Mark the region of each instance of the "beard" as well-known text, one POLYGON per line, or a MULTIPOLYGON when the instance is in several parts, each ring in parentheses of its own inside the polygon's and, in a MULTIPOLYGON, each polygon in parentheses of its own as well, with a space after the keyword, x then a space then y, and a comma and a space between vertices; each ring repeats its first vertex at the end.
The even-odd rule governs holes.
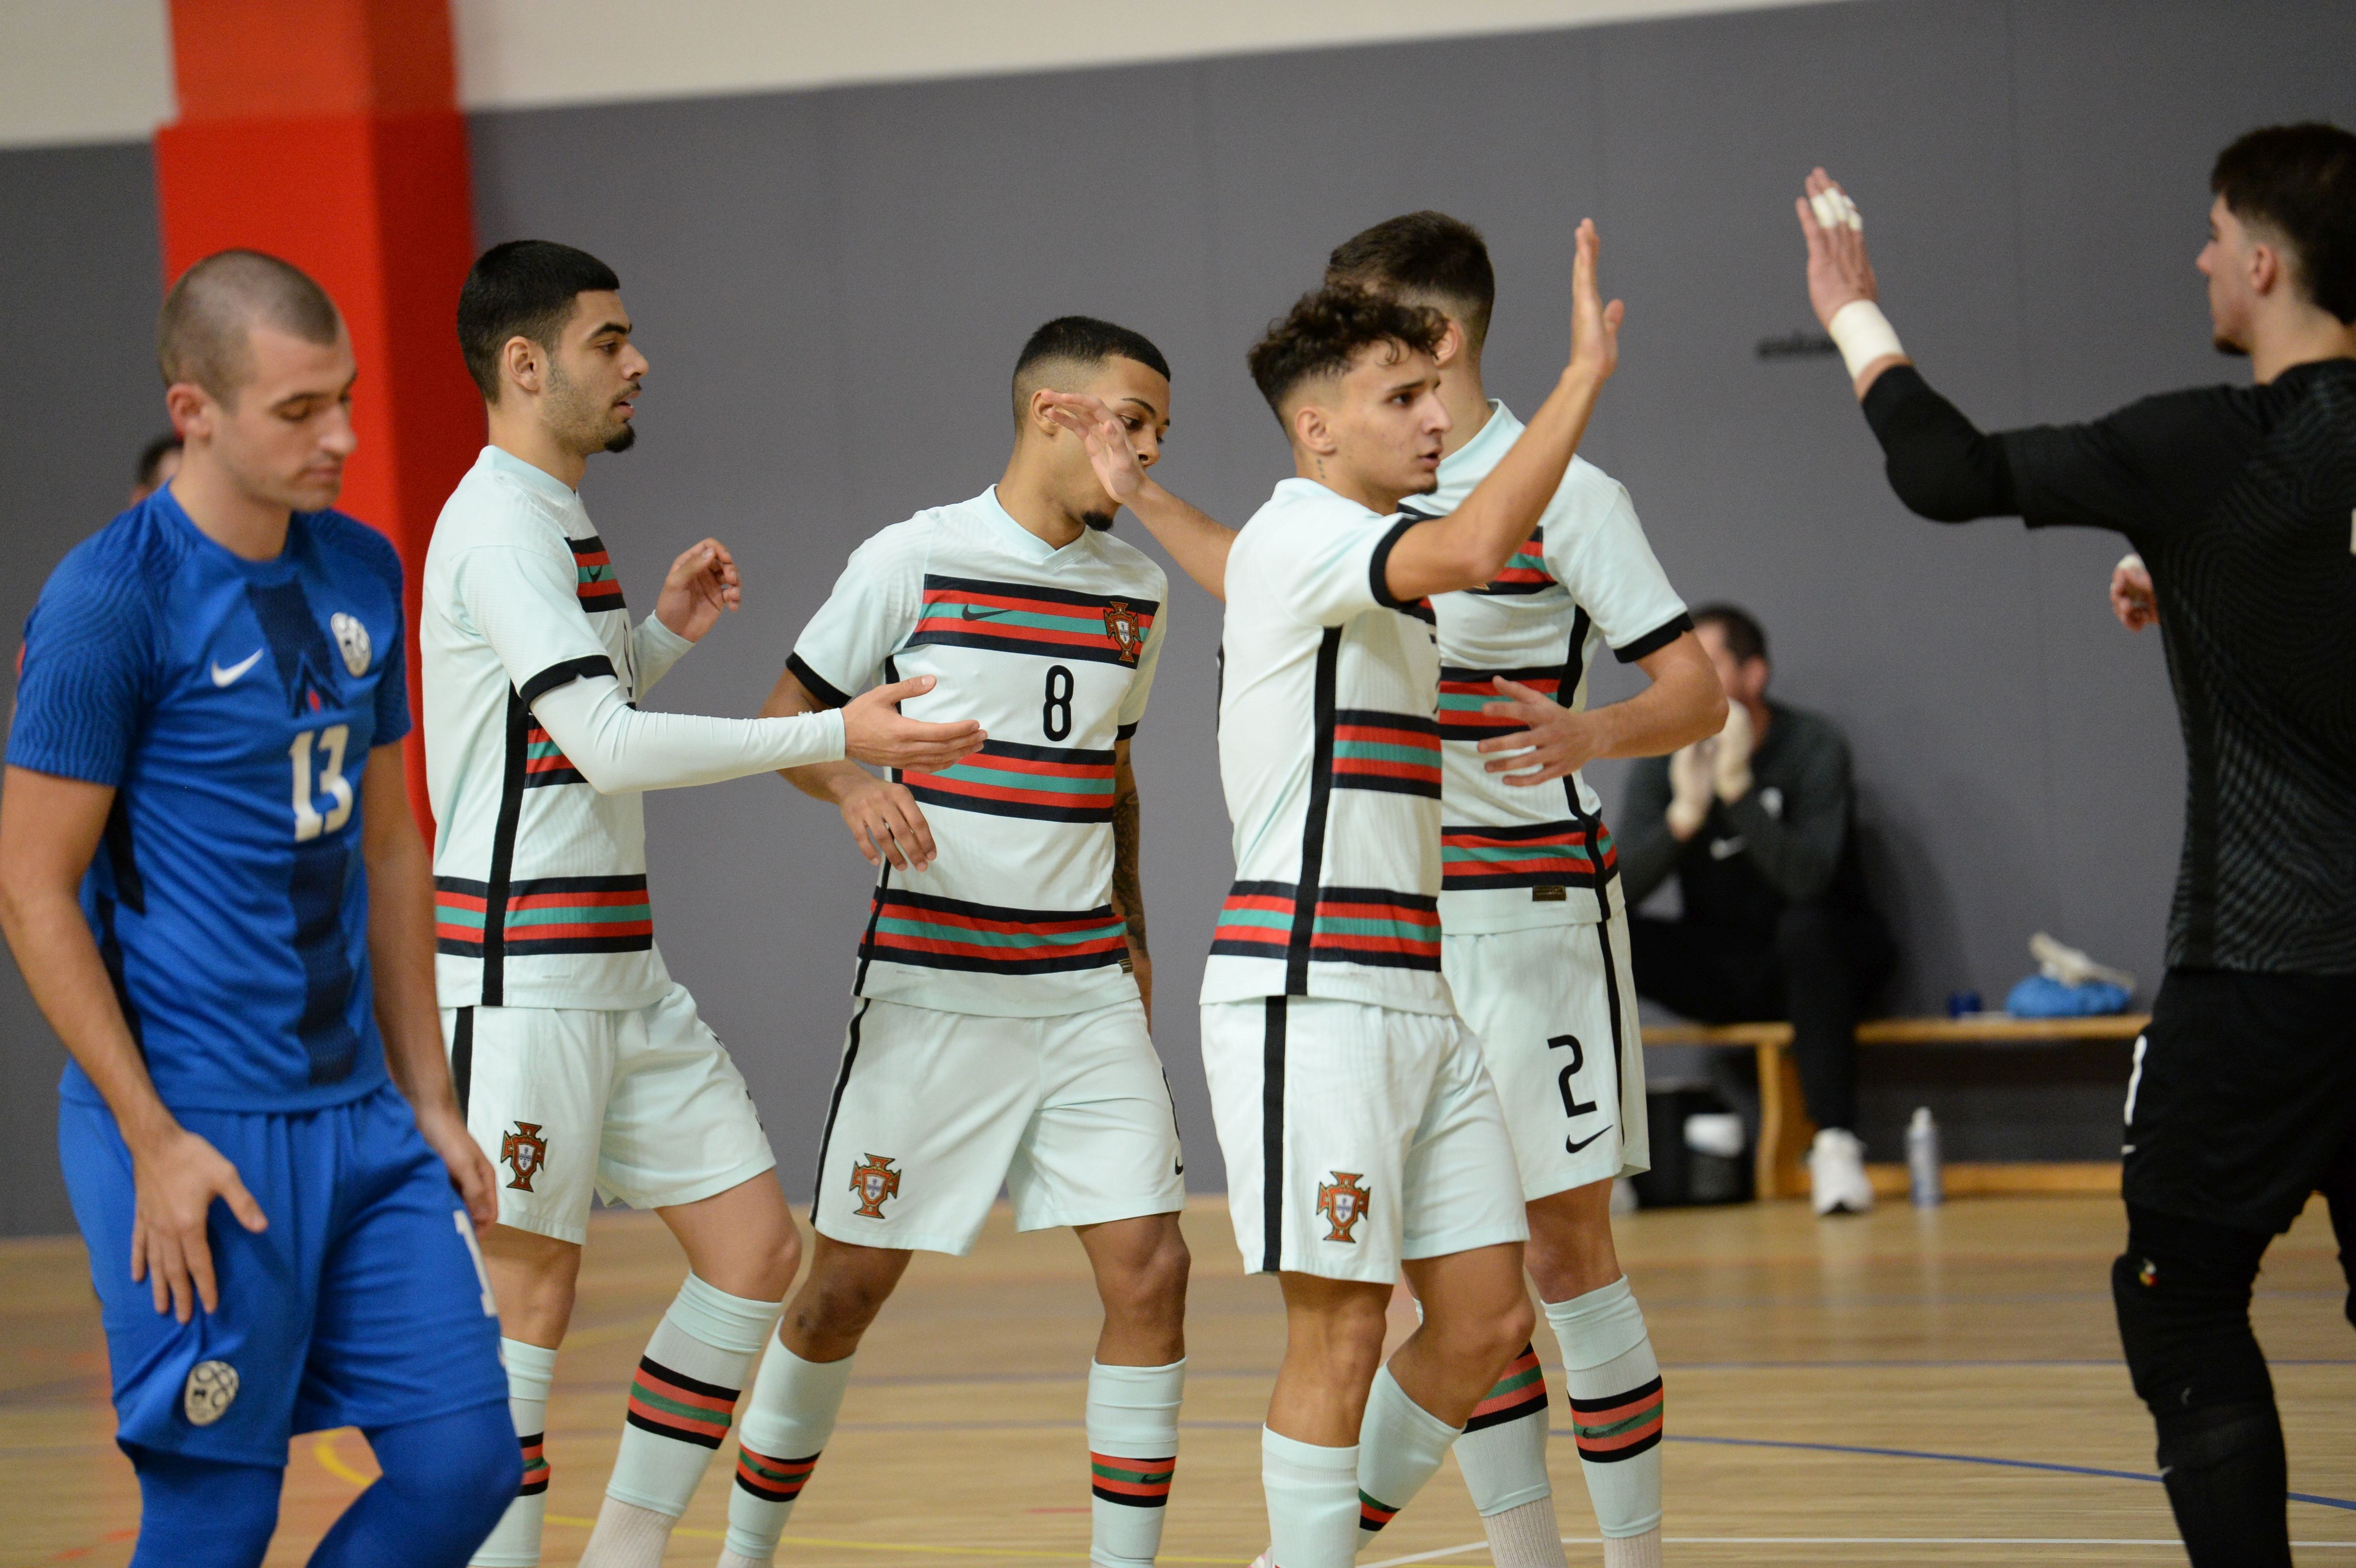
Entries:
POLYGON ((1115 514, 1098 510, 1088 510, 1080 514, 1080 519, 1088 529, 1099 532, 1110 531, 1115 522, 1115 514))
POLYGON ((617 453, 627 451, 634 443, 638 432, 634 424, 625 423, 619 432, 606 442, 602 450, 610 453, 617 453))
POLYGON ((636 442, 636 425, 616 418, 612 401, 594 402, 564 373, 560 364, 552 363, 550 379, 552 422, 567 445, 584 455, 595 453, 622 453, 636 442))

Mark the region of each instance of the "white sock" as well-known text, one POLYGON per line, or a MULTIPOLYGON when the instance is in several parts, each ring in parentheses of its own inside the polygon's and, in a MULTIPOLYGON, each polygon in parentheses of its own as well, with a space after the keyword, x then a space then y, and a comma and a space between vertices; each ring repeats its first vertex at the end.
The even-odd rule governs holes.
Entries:
POLYGON ((1663 1428, 1663 1384, 1640 1307, 1625 1277, 1567 1302, 1546 1304, 1546 1312, 1560 1343, 1565 1367, 1564 1381, 1584 1476, 1611 1563, 1612 1540, 1656 1533, 1663 1519, 1659 1445, 1663 1428))
POLYGON ((746 1404, 739 1433, 740 1452, 721 1568, 765 1568, 772 1563, 782 1531, 832 1431, 852 1366, 853 1357, 824 1363, 804 1360, 774 1338, 769 1342, 746 1404))
POLYGON ((737 1297, 719 1290, 691 1273, 653 1335, 634 1379, 621 1445, 606 1491, 608 1502, 583 1555, 583 1568, 658 1568, 670 1525, 683 1513, 712 1457, 729 1430, 746 1369, 776 1320, 783 1304, 737 1297))
POLYGON ((540 1563, 549 1472, 544 1455, 545 1417, 557 1351, 504 1337, 499 1343, 509 1384, 511 1417, 521 1446, 524 1467, 519 1490, 491 1533, 468 1561, 478 1568, 536 1568, 540 1563))
POLYGON ((1386 1365, 1374 1378, 1364 1414, 1358 1447, 1362 1541, 1369 1541, 1430 1481, 1462 1430, 1428 1413, 1406 1394, 1386 1365))
POLYGON ((1495 1568, 1568 1568, 1561 1533, 1551 1494, 1483 1517, 1482 1522, 1495 1568))
POLYGON ((1269 1559, 1282 1568, 1348 1568, 1355 1560, 1359 1535, 1359 1448, 1318 1446, 1288 1438, 1264 1427, 1262 1470, 1271 1539, 1269 1559))
POLYGON ((1661 1529, 1656 1525, 1650 1530, 1635 1535, 1624 1537, 1605 1537, 1602 1541, 1602 1557, 1604 1568, 1662 1568, 1661 1529))
POLYGON ((1547 1390, 1535 1348, 1527 1346, 1473 1412, 1452 1449, 1478 1513, 1486 1518, 1552 1495, 1545 1460, 1548 1416, 1547 1390))
POLYGON ((1159 1550, 1177 1450, 1177 1416, 1183 1392, 1185 1360, 1157 1367, 1110 1366, 1092 1362, 1087 1387, 1087 1425, 1091 1464, 1092 1515, 1092 1563, 1099 1568, 1150 1568, 1159 1550))

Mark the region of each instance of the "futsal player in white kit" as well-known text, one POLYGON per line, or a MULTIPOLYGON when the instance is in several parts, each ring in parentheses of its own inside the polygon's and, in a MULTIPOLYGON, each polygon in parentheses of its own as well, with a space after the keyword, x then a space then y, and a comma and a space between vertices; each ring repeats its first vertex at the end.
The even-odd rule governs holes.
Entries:
POLYGON ((795 647, 766 712, 785 713, 839 706, 875 679, 935 675, 938 688, 905 705, 914 715, 952 709, 983 722, 987 743, 951 768, 899 771, 888 781, 842 763, 788 773, 807 793, 835 804, 880 874, 859 950, 852 1014, 819 1152, 811 1267, 764 1360, 744 1419, 723 1568, 765 1563, 833 1427, 855 1349, 916 1250, 967 1253, 1003 1183, 1020 1230, 1073 1226, 1087 1253, 1106 1309, 1086 1397, 1096 1564, 1140 1568, 1156 1556, 1176 1457, 1187 1254, 1177 1221, 1185 1198, 1173 1107, 1147 1029, 1151 969, 1138 875, 1138 799, 1130 755, 1167 631, 1163 571, 1108 530, 1122 503, 1102 490, 1082 444, 1050 411, 1058 395, 1085 394, 1111 411, 1122 441, 1152 463, 1170 414, 1168 366, 1138 333, 1083 316, 1041 326, 1019 356, 1013 384, 1016 443, 1002 479, 970 500, 918 513, 862 543, 795 647))
MULTIPOLYGON (((1605 1568, 1649 1568, 1659 1562, 1663 1388, 1644 1318, 1615 1256, 1609 1218, 1612 1179, 1648 1167, 1644 1069, 1622 890, 1599 800, 1577 771, 1593 758, 1659 755, 1717 732, 1726 719, 1723 689, 1621 485, 1575 457, 1526 544, 1485 587, 1436 596, 1443 773, 1443 970, 1499 1091, 1512 1133, 1531 1232, 1525 1259, 1561 1348, 1573 1435, 1601 1531, 1605 1568), (1648 677, 1646 690, 1597 710, 1586 709, 1588 677, 1605 648, 1648 677)), ((1429 210, 1390 219, 1335 249, 1326 276, 1438 311, 1448 324, 1438 354, 1440 398, 1451 415, 1436 490, 1403 502, 1402 516, 1444 516, 1460 507, 1517 441, 1522 423, 1483 389, 1480 359, 1494 299, 1494 270, 1480 233, 1459 220, 1429 210)), ((1455 1450, 1499 1568, 1561 1568, 1565 1559, 1545 1463, 1549 1409, 1536 1355, 1526 1349, 1476 1410, 1455 1450)))
POLYGON ((606 553, 576 491, 589 454, 626 449, 645 363, 610 269, 570 246, 518 240, 484 253, 461 290, 460 342, 487 406, 490 442, 440 514, 423 573, 421 642, 429 784, 435 819, 436 981, 459 1106, 478 1143, 502 1167, 498 1221, 482 1244, 501 1320, 502 1353, 524 1466, 521 1493, 472 1561, 489 1568, 537 1564, 547 1483, 543 1419, 557 1348, 567 1328, 593 1191, 661 1213, 686 1250, 691 1271, 638 1363, 615 1472, 583 1563, 593 1568, 658 1568, 669 1533, 726 1432, 746 1367, 766 1337, 798 1264, 798 1242, 752 1100, 729 1057, 653 942, 640 791, 717 781, 845 754, 943 766, 980 743, 975 725, 920 725, 892 711, 892 701, 929 688, 917 681, 882 690, 839 714, 748 720, 640 712, 637 703, 740 596, 729 553, 709 539, 678 558, 653 613, 634 626, 606 553))
POLYGON ((1234 833, 1237 880, 1222 912, 1203 986, 1203 1051, 1246 1268, 1280 1275, 1290 1336, 1262 1440, 1273 1563, 1282 1568, 1341 1568, 1427 1481, 1500 1373, 1526 1342, 1533 1319, 1522 1283, 1522 1188, 1499 1100, 1441 972, 1439 659, 1429 595, 1489 583, 1524 545, 1562 478, 1614 358, 1619 309, 1599 300, 1592 225, 1581 224, 1575 268, 1573 354, 1555 390, 1490 476, 1448 517, 1422 521, 1398 515, 1402 498, 1433 490, 1449 421, 1433 356, 1447 329, 1438 313, 1345 286, 1302 298, 1250 353, 1252 375, 1290 438, 1296 471, 1237 536, 1226 567, 1220 759, 1234 833), (1403 1266, 1425 1308, 1424 1325, 1378 1370, 1391 1284, 1403 1266))

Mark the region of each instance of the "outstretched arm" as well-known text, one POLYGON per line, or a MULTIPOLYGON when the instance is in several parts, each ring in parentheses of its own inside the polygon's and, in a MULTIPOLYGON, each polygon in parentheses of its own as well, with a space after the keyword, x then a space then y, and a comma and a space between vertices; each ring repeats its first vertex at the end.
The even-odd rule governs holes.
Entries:
POLYGON ((1408 603, 1440 592, 1481 587, 1492 581, 1526 540, 1561 483, 1605 382, 1617 367, 1617 333, 1624 309, 1619 301, 1603 304, 1596 273, 1601 245, 1591 220, 1581 220, 1573 266, 1571 357, 1555 389, 1533 416, 1513 447, 1457 509, 1446 517, 1418 523, 1401 534, 1385 560, 1385 586, 1394 600, 1408 603))
POLYGON ((1506 774, 1507 784, 1526 787, 1558 779, 1598 758, 1634 758, 1663 754, 1717 733, 1724 722, 1727 705, 1721 682, 1692 631, 1634 661, 1651 682, 1645 689, 1623 700, 1590 710, 1572 710, 1503 676, 1495 679, 1499 699, 1485 704, 1483 712, 1494 718, 1520 720, 1527 729, 1482 741, 1477 749, 1484 753, 1501 753, 1486 763, 1487 773, 1506 774))
POLYGON ((151 1281, 155 1309, 187 1323, 199 1301, 208 1313, 218 1309, 220 1298, 207 1236, 208 1211, 217 1197, 249 1232, 266 1230, 268 1221, 230 1162, 202 1137, 182 1127, 158 1097, 80 905, 79 887, 97 848, 117 794, 112 787, 10 765, 0 795, 0 922, 29 990, 50 1025, 106 1101, 132 1157, 136 1198, 129 1265, 132 1279, 151 1281))
MULTIPOLYGON (((840 760, 780 770, 783 777, 808 796, 837 805, 860 851, 872 866, 888 860, 896 869, 924 871, 937 857, 937 849, 924 816, 911 792, 898 782, 880 778, 851 761, 840 760)), ((789 668, 781 675, 761 711, 766 718, 823 711, 826 706, 789 668)), ((928 676, 871 691, 851 706, 878 699, 879 694, 916 695, 931 688, 935 678, 928 676)), ((927 771, 950 764, 954 758, 928 764, 927 771)), ((980 745, 980 731, 976 727, 974 745, 980 745)))
POLYGON ((1223 601, 1226 561, 1237 532, 1173 495, 1150 477, 1114 411, 1100 400, 1087 394, 1045 393, 1049 414, 1081 438, 1099 481, 1113 497, 1132 511, 1188 575, 1209 593, 1223 601))

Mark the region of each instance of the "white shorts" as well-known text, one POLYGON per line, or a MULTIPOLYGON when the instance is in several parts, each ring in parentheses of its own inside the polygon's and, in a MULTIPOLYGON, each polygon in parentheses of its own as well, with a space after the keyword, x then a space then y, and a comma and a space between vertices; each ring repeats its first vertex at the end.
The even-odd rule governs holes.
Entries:
POLYGON ((1011 1197, 1018 1231, 1094 1224, 1183 1210, 1185 1194, 1174 1106, 1139 1001, 1134 997, 1111 1006, 1049 1018, 953 1013, 877 999, 862 1000, 851 1019, 820 1150, 811 1223, 822 1235, 855 1245, 966 1254, 1003 1185, 1011 1197))
POLYGON ((1248 1273, 1283 1271, 1388 1285, 1403 1262, 1528 1239, 1524 1204, 1504 1115, 1472 1033, 1456 1016, 1419 1014, 1351 1001, 1295 997, 1202 1005, 1202 1054, 1226 1167, 1232 1222, 1248 1273))
POLYGON ((680 1205, 715 1195, 773 1168, 776 1162, 747 1088, 722 1043, 701 1021, 691 993, 675 982, 666 995, 643 1009, 623 1010, 475 1007, 440 1010, 459 1103, 473 1135, 498 1168, 500 1223, 576 1243, 584 1242, 593 1192, 640 1210, 680 1205))
POLYGON ((1625 917, 1616 912, 1608 923, 1539 927, 1489 934, 1449 935, 1443 943, 1443 968, 1463 1017, 1475 1032, 1512 1134, 1524 1196, 1530 1200, 1650 1168, 1644 1065, 1625 917))

